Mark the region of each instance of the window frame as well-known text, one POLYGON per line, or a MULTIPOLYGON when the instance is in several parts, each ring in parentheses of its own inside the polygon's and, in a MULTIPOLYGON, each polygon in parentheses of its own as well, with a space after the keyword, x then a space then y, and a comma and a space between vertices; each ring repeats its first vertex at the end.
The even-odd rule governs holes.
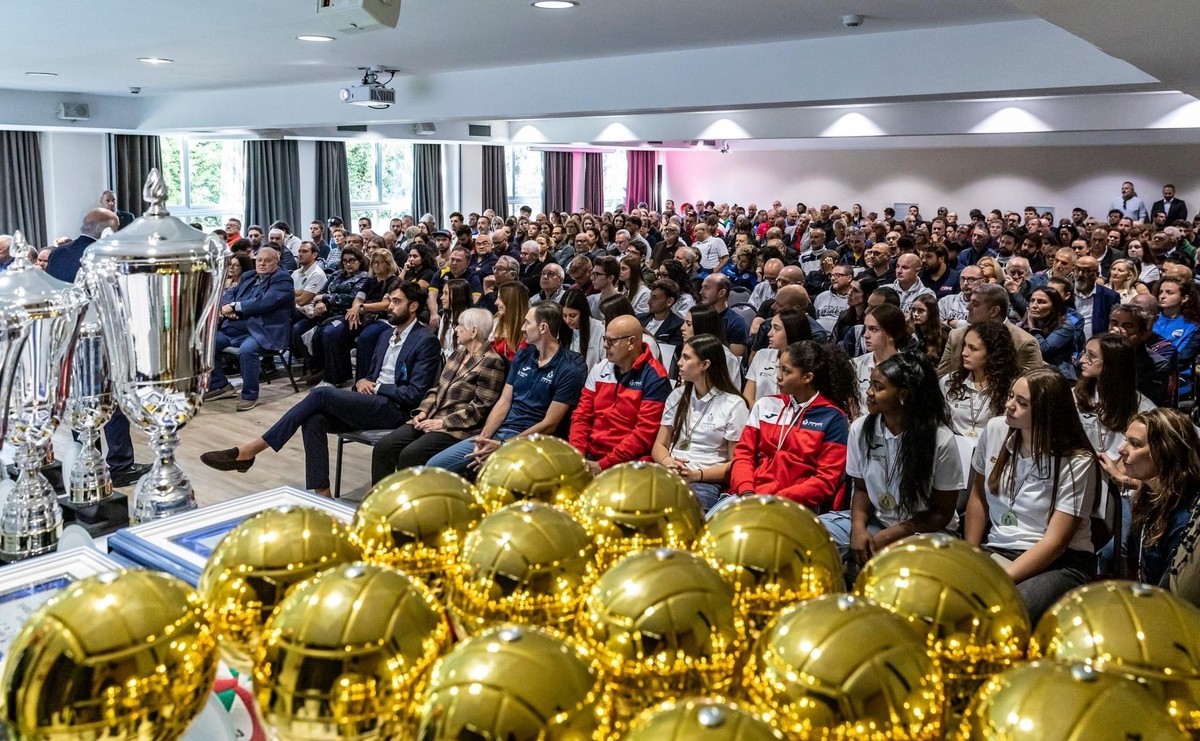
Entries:
POLYGON ((233 142, 244 146, 244 140, 214 139, 202 139, 180 136, 160 136, 160 145, 167 139, 179 140, 180 162, 180 186, 173 199, 169 191, 167 207, 173 215, 186 222, 198 222, 207 227, 223 228, 226 221, 231 216, 240 220, 244 219, 245 207, 244 193, 245 171, 241 172, 241 187, 238 187, 237 202, 193 205, 191 197, 191 144, 212 141, 224 143, 233 142))
POLYGON ((385 140, 372 142, 356 141, 347 142, 347 148, 367 144, 373 146, 375 151, 375 157, 373 179, 373 187, 375 198, 371 200, 351 200, 351 217, 354 223, 352 229, 356 231, 358 218, 365 216, 371 219, 373 229, 378 235, 387 230, 377 228, 381 221, 386 224, 393 218, 411 215, 413 210, 411 181, 415 164, 415 149, 413 142, 405 140, 385 140), (408 202, 382 199, 385 193, 384 180, 384 153, 383 148, 384 144, 409 146, 408 166, 409 192, 408 202))

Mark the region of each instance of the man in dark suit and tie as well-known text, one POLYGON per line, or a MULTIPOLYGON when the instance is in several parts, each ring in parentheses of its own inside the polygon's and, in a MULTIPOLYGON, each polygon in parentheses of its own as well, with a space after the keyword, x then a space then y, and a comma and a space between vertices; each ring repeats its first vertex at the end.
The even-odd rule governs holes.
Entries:
POLYGON ((291 316, 295 298, 293 277, 279 267, 280 253, 272 247, 262 247, 255 257, 256 272, 243 275, 229 302, 220 308, 221 320, 216 337, 216 356, 210 382, 210 391, 204 395, 206 402, 234 395, 233 388, 221 368, 221 352, 229 347, 237 348, 242 382, 241 400, 236 407, 237 411, 247 411, 257 406, 262 350, 281 351, 288 347, 291 331, 291 316))
MULTIPOLYGON (((80 267, 81 259, 87 248, 98 240, 106 229, 116 230, 119 226, 118 219, 114 212, 103 208, 94 208, 87 212, 80 228, 80 235, 73 241, 51 251, 46 267, 47 273, 60 280, 74 283, 80 267)), ((129 421, 119 409, 115 409, 112 418, 103 428, 108 449, 106 459, 114 487, 119 488, 133 484, 150 468, 149 464, 136 464, 134 451, 129 430, 129 421)))
POLYGON ((362 429, 382 429, 397 428, 408 420, 424 396, 437 381, 442 361, 439 342, 431 330, 416 319, 426 300, 426 293, 417 283, 399 285, 389 294, 390 318, 396 329, 381 336, 371 361, 371 372, 350 391, 325 386, 313 389, 306 398, 292 408, 260 438, 240 447, 204 453, 200 458, 205 464, 219 470, 244 472, 251 467, 255 456, 269 448, 279 451, 298 430, 302 430, 305 453, 306 487, 326 496, 330 490, 327 434, 362 429))
POLYGON ((130 212, 121 210, 117 208, 116 200, 114 192, 110 190, 104 190, 99 201, 102 208, 115 213, 118 219, 118 226, 112 228, 116 231, 125 227, 132 223, 136 217, 130 212))
POLYGON ((1188 210, 1185 201, 1175 198, 1175 186, 1171 184, 1165 184, 1162 189, 1163 199, 1155 202, 1152 206, 1150 214, 1152 219, 1156 213, 1165 213, 1165 225, 1172 225, 1178 220, 1186 220, 1188 216, 1188 210))

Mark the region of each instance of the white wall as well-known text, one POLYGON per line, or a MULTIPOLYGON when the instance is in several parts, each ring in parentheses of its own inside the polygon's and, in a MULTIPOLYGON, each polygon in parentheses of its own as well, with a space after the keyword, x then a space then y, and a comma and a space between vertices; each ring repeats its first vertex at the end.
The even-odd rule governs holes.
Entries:
POLYGON ((1122 181, 1131 179, 1148 205, 1161 197, 1161 184, 1174 182, 1180 197, 1191 202, 1191 214, 1200 209, 1200 148, 1169 146, 1113 146, 1109 147, 1022 147, 979 149, 903 149, 860 151, 733 151, 724 155, 714 151, 669 151, 664 154, 667 174, 664 198, 767 205, 777 198, 788 205, 830 203, 845 207, 860 202, 866 211, 879 211, 895 202, 918 202, 927 218, 942 204, 964 216, 970 208, 1020 210, 1026 205, 1053 206, 1060 219, 1078 205, 1103 218, 1122 181))
MULTIPOLYGON (((108 187, 105 134, 96 133, 41 132, 40 136, 42 159, 44 195, 48 237, 51 241, 60 236, 77 237, 84 214, 91 208, 98 207, 100 194, 108 187)), ((117 204, 124 210, 128 204, 117 204)))
POLYGON ((481 210, 482 194, 483 145, 469 144, 462 144, 460 148, 460 178, 461 196, 458 210, 463 213, 481 210))

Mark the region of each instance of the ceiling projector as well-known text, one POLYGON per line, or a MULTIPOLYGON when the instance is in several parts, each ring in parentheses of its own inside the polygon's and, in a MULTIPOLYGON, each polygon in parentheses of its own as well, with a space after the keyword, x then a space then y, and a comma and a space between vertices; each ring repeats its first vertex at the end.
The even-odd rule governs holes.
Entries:
POLYGON ((379 67, 369 67, 364 70, 364 75, 360 84, 340 89, 339 99, 344 103, 366 106, 378 109, 387 108, 395 103, 395 90, 387 87, 386 83, 379 81, 379 75, 386 72, 391 74, 387 82, 394 78, 395 70, 389 70, 379 67))

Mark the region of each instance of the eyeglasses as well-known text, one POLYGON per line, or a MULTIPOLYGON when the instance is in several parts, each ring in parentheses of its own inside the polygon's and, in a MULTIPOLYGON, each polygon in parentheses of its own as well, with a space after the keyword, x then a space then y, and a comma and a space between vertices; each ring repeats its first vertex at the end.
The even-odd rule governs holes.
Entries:
POLYGON ((628 336, 624 336, 612 338, 606 336, 602 338, 603 343, 606 348, 610 348, 616 343, 620 341, 634 338, 637 335, 632 335, 628 336))
POLYGON ((974 277, 962 276, 961 280, 966 283, 976 283, 981 281, 984 279, 981 277, 974 277))
POLYGON ((354 263, 360 262, 359 258, 354 256, 350 256, 342 259, 342 263, 347 263, 356 262, 354 263))

